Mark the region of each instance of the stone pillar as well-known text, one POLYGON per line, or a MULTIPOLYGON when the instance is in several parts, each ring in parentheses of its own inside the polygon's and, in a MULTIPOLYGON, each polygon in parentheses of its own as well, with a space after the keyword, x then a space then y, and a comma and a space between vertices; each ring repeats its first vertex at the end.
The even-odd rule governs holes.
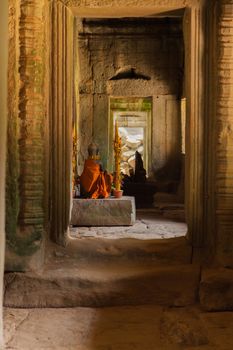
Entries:
POLYGON ((72 107, 73 103, 73 16, 70 10, 60 0, 53 0, 51 4, 51 87, 50 110, 50 148, 51 152, 50 165, 51 212, 51 238, 56 242, 62 244, 65 242, 65 237, 69 226, 70 210, 72 170, 72 125, 73 111, 72 107))
POLYGON ((7 109, 7 67, 8 45, 8 0, 2 0, 0 4, 0 31, 1 45, 0 78, 1 83, 0 96, 0 114, 1 119, 0 132, 0 165, 1 163, 0 172, 0 349, 3 349, 3 341, 2 318, 2 308, 3 286, 4 257, 5 239, 5 173, 5 165, 6 143, 6 131, 7 109))
POLYGON ((43 1, 39 0, 30 1, 25 0, 21 2, 20 12, 19 33, 20 48, 19 67, 20 76, 19 105, 20 131, 19 140, 20 175, 19 188, 20 196, 19 219, 21 229, 27 234, 30 232, 36 239, 40 240, 43 229, 44 221, 44 155, 45 151, 44 146, 45 103, 44 102, 44 74, 45 70, 44 55, 44 50, 43 1))
POLYGON ((215 205, 216 227, 216 258, 219 263, 226 266, 233 266, 233 0, 222 0, 216 2, 217 23, 216 32, 217 41, 216 46, 216 84, 217 88, 216 92, 215 117, 215 150, 213 150, 215 157, 215 205))
MULTIPOLYGON (((8 152, 7 197, 7 247, 8 251, 6 265, 7 269, 23 270, 27 268, 28 261, 27 257, 32 257, 40 249, 45 231, 46 208, 45 204, 46 192, 46 157, 45 153, 47 122, 47 110, 45 88, 45 6, 48 0, 10 0, 10 21, 9 26, 10 30, 9 53, 9 97, 8 152)), ((41 255, 38 260, 32 261, 35 269, 35 262, 41 262, 41 255)))
POLYGON ((185 203, 186 217, 188 225, 188 238, 192 245, 198 249, 203 246, 203 239, 204 233, 203 226, 205 218, 204 215, 204 191, 203 180, 205 171, 204 162, 204 139, 205 135, 204 120, 204 105, 203 101, 204 91, 205 68, 204 63, 205 58, 204 35, 203 28, 205 25, 205 10, 202 0, 198 6, 191 6, 186 8, 183 20, 185 51, 185 72, 186 76, 185 81, 186 111, 187 115, 186 124, 186 138, 185 183, 185 203))

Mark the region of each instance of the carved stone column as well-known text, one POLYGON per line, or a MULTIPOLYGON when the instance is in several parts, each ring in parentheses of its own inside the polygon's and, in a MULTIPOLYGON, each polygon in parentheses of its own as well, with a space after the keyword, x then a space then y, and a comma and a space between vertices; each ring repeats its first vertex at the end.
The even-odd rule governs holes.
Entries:
POLYGON ((233 266, 233 0, 216 1, 217 24, 216 37, 217 37, 216 54, 216 101, 215 108, 216 112, 215 117, 215 149, 213 149, 215 156, 215 204, 216 226, 216 255, 218 262, 226 266, 233 266))
POLYGON ((18 1, 10 0, 10 9, 9 76, 9 96, 8 155, 7 214, 7 247, 10 252, 7 256, 7 268, 23 269, 27 266, 26 257, 31 256, 40 249, 44 234, 46 212, 45 199, 45 178, 46 174, 45 159, 45 134, 47 119, 46 99, 44 86, 45 82, 45 8, 46 0, 22 0, 18 1), (17 259, 9 260, 14 254, 21 257, 17 264, 17 259))
POLYGON ((70 10, 63 3, 58 0, 53 0, 51 6, 51 87, 50 110, 51 117, 50 120, 50 147, 51 151, 50 174, 51 204, 51 238, 58 243, 64 243, 69 224, 70 210, 72 166, 72 125, 73 111, 72 107, 73 97, 73 16, 70 10))
POLYGON ((183 20, 185 48, 185 72, 186 76, 185 83, 185 92, 187 103, 186 114, 187 112, 186 127, 186 140, 185 183, 185 203, 186 217, 188 225, 188 238, 191 244, 198 249, 203 246, 204 226, 204 208, 205 204, 204 199, 204 186, 203 186, 205 170, 204 165, 204 155, 205 119, 203 97, 205 76, 204 35, 203 28, 205 24, 205 14, 204 1, 202 1, 196 6, 191 6, 186 8, 183 20))
POLYGON ((21 2, 20 12, 19 35, 20 46, 19 67, 20 76, 19 105, 20 130, 19 145, 20 173, 19 189, 20 195, 19 220, 22 229, 31 234, 36 238, 40 239, 44 223, 44 171, 45 155, 44 142, 45 106, 44 81, 45 68, 44 59, 44 48, 43 5, 44 1, 39 0, 29 1, 25 0, 21 2))

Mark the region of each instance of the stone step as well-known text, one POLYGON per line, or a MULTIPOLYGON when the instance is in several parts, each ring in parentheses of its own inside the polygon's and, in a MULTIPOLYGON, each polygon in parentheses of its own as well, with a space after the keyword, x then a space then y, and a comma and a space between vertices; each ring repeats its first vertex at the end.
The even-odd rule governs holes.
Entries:
POLYGON ((62 257, 64 260, 73 258, 77 260, 84 259, 88 261, 95 261, 99 262, 101 260, 105 262, 111 261, 117 263, 119 259, 129 261, 127 260, 133 261, 148 262, 154 266, 158 266, 183 264, 183 265, 191 263, 192 249, 185 237, 179 237, 168 239, 162 239, 158 240, 150 239, 144 240, 128 238, 116 239, 111 239, 86 237, 81 239, 69 239, 65 248, 55 246, 52 248, 54 256, 62 257))
POLYGON ((166 267, 142 266, 134 264, 128 265, 119 263, 114 265, 108 264, 96 264, 79 267, 73 266, 47 269, 40 273, 31 272, 23 273, 8 273, 5 277, 5 306, 14 307, 29 307, 33 308, 42 307, 75 307, 79 306, 92 307, 135 305, 149 304, 171 306, 185 306, 193 304, 197 301, 198 289, 200 274, 200 267, 197 265, 181 265, 166 267))
POLYGON ((207 311, 233 311, 233 269, 227 268, 206 268, 202 270, 199 294, 200 298, 200 303, 203 309, 207 311))

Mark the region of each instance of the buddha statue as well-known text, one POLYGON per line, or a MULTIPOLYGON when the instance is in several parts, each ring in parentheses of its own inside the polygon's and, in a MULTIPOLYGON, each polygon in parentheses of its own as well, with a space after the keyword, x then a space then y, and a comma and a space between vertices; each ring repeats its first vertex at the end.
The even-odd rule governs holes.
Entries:
POLYGON ((88 159, 86 159, 84 165, 84 169, 80 177, 81 197, 86 198, 91 198, 95 199, 100 198, 108 198, 111 192, 112 183, 113 179, 111 175, 106 172, 108 171, 103 171, 100 161, 99 148, 95 143, 91 143, 88 147, 88 159))

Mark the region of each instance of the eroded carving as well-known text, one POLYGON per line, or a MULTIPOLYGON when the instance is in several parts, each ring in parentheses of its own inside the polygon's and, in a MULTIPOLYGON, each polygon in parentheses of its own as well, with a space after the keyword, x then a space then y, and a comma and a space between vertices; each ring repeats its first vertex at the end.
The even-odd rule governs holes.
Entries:
POLYGON ((19 1, 10 0, 10 15, 9 30, 10 34, 9 51, 9 121, 8 138, 9 142, 8 151, 8 159, 10 159, 8 188, 7 205, 9 211, 7 231, 8 244, 18 255, 30 255, 38 249, 44 228, 44 214, 45 152, 44 148, 45 142, 44 132, 46 111, 44 89, 44 69, 45 65, 44 46, 44 8, 45 2, 40 0, 25 0, 19 1))
POLYGON ((145 2, 144 0, 59 0, 61 1, 66 5, 72 7, 82 7, 86 8, 91 7, 89 8, 98 7, 127 7, 131 6, 136 7, 149 7, 153 6, 158 7, 176 7, 178 8, 187 6, 191 5, 195 5, 201 1, 197 0, 149 0, 145 2))

